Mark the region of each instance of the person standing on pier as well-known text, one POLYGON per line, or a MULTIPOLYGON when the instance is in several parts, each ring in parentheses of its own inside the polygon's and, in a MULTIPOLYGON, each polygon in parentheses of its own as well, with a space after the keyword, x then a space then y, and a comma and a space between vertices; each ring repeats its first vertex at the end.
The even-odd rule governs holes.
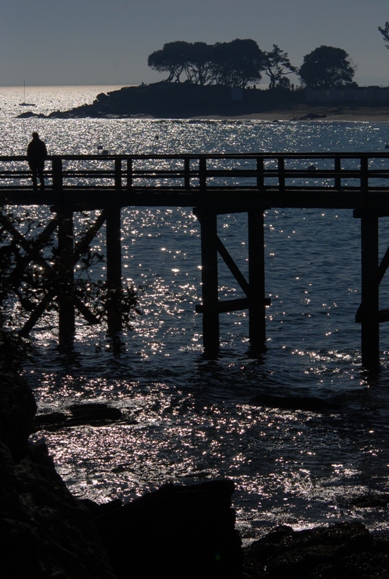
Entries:
POLYGON ((43 174, 44 168, 44 163, 47 156, 47 151, 45 143, 41 140, 37 132, 32 132, 32 139, 29 144, 27 150, 27 154, 28 162, 30 169, 32 173, 33 189, 37 191, 37 177, 39 177, 41 189, 44 190, 44 178, 43 174))

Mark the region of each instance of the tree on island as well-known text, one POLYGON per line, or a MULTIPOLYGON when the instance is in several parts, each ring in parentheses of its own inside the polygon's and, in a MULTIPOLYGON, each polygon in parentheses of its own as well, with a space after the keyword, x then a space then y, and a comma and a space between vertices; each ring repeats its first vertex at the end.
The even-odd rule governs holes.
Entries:
POLYGON ((185 73, 190 83, 197 84, 203 86, 212 82, 214 78, 214 74, 213 55, 214 47, 203 42, 196 42, 188 46, 188 58, 185 64, 185 73))
POLYGON ((189 56, 190 43, 182 41, 176 41, 174 42, 166 43, 161 50, 153 52, 148 58, 148 66, 159 72, 168 72, 169 75, 167 79, 168 82, 180 82, 180 77, 184 70, 189 56))
POLYGON ((311 88, 323 88, 345 86, 353 83, 353 79, 356 67, 352 65, 348 53, 343 49, 327 46, 320 46, 304 57, 304 61, 298 72, 301 79, 304 85, 311 88))
POLYGON ((238 39, 227 43, 217 43, 214 47, 214 52, 213 56, 214 64, 214 83, 230 87, 235 87, 246 88, 250 82, 255 82, 261 79, 261 71, 263 59, 263 53, 259 48, 255 41, 248 39, 243 40, 238 39))
POLYGON ((190 43, 178 41, 165 44, 162 50, 153 52, 148 58, 148 65, 159 72, 168 72, 167 82, 181 82, 181 75, 186 74, 186 80, 193 84, 202 85, 218 84, 230 87, 238 87, 245 88, 249 82, 260 81, 263 58, 263 54, 255 41, 248 39, 237 39, 230 42, 211 45, 202 42, 190 43))
POLYGON ((382 35, 385 41, 388 42, 385 46, 389 49, 389 21, 388 20, 385 24, 385 27, 378 27, 378 29, 382 35))
POLYGON ((263 61, 262 68, 265 73, 270 79, 269 88, 273 89, 278 86, 289 87, 289 79, 285 76, 297 72, 297 68, 291 64, 287 53, 281 50, 277 45, 273 44, 273 51, 265 52, 263 61))

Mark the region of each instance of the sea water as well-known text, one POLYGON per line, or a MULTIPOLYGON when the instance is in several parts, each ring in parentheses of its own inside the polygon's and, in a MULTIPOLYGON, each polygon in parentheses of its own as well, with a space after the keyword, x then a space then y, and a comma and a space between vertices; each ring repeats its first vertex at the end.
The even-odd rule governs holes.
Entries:
MULTIPOLYGON (((202 321, 194 306, 201 301, 200 227, 190 208, 126 208, 122 210, 123 280, 138 289, 141 315, 135 317, 132 330, 124 332, 122 352, 115 356, 103 328, 89 327, 79 318, 73 355, 65 357, 56 348, 57 331, 51 315, 44 317, 32 333, 33 355, 24 372, 35 394, 40 413, 66 410, 70 405, 91 402, 106 403, 123 411, 123 421, 103 427, 81 426, 36 433, 35 438, 45 438, 59 472, 75 495, 101 502, 117 498, 127 501, 169 482, 187 484, 222 477, 232 478, 237 489, 233 497, 238 529, 247 541, 275 524, 289 524, 298 529, 326 522, 358 519, 372 529, 387 528, 387 508, 356 507, 354 498, 389 491, 389 334, 387 325, 381 324, 381 371, 371 376, 361 368, 360 327, 354 320, 360 301, 360 223, 349 210, 291 209, 268 209, 265 218, 266 293, 272 300, 267 312, 267 353, 258 359, 249 356, 247 312, 222 313, 220 358, 211 362, 202 358, 202 321), (257 394, 294 397, 314 397, 340 406, 335 411, 315 412, 255 406, 252 401, 257 394)), ((383 151, 388 140, 389 122, 266 122, 250 120, 65 119, 16 118, 29 107, 21 107, 23 88, 0 88, 1 155, 24 154, 33 129, 39 132, 51 154, 91 154, 100 146, 112 153, 172 153, 284 151, 318 152, 331 151, 383 151)), ((30 110, 45 114, 78 106, 115 87, 33 87, 27 90, 26 101, 37 105, 30 110)), ((247 272, 247 231, 245 215, 236 214, 219 217, 219 235, 243 272, 247 272)), ((241 297, 239 288, 226 267, 220 262, 220 298, 241 297)), ((387 219, 380 219, 380 253, 384 254, 389 243, 387 219)), ((389 291, 384 277, 381 289, 381 307, 389 307, 389 291)), ((30 208, 30 214, 44 220, 51 216, 38 208, 30 208)), ((94 241, 95 249, 104 253, 104 231, 94 241)))

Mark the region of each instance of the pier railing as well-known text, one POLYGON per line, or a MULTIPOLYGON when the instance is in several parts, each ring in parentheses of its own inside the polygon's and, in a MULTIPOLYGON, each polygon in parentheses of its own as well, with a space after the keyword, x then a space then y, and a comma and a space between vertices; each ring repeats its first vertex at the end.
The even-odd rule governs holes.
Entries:
MULTIPOLYGON (((288 191, 308 189, 312 191, 319 190, 349 191, 358 190, 389 190, 389 151, 376 153, 269 153, 221 154, 141 155, 57 155, 48 157, 45 166, 45 182, 47 187, 56 191, 83 189, 113 189, 117 191, 151 190, 155 191, 208 192, 215 190, 267 190, 288 191)), ((31 174, 25 156, 0 156, 0 190, 31 190, 31 174)))

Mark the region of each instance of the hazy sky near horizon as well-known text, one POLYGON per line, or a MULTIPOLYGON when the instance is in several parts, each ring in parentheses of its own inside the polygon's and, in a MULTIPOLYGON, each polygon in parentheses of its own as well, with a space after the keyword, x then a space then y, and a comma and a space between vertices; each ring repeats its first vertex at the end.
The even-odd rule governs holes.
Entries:
POLYGON ((210 44, 248 38, 255 40, 261 50, 271 50, 274 43, 287 52, 292 63, 297 67, 301 66, 304 56, 319 46, 324 45, 344 48, 357 68, 355 79, 360 85, 376 84, 384 86, 389 85, 389 52, 377 27, 389 20, 389 0, 133 0, 0 0, 0 86, 22 85, 24 80, 27 85, 125 85, 155 82, 165 79, 166 75, 152 70, 147 64, 147 57, 168 42, 179 40, 190 42, 201 41, 210 44))

